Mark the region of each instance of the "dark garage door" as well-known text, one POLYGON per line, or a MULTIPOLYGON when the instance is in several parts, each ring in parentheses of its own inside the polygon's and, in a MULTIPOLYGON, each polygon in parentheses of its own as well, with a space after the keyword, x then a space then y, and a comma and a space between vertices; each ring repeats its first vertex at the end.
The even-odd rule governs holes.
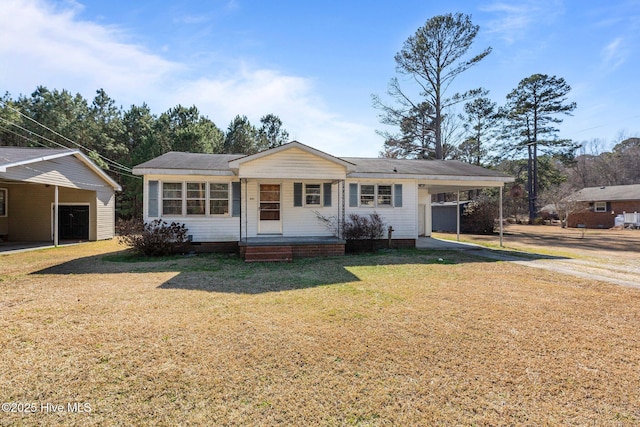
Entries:
POLYGON ((59 205, 59 240, 66 240, 72 239, 76 240, 88 240, 89 236, 89 206, 71 206, 59 205))

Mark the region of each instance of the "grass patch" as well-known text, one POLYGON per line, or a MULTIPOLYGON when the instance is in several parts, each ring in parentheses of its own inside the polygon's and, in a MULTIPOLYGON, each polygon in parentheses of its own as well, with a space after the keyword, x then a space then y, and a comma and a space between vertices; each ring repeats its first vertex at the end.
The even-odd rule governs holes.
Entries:
POLYGON ((53 403, 88 402, 92 412, 55 414, 2 414, 0 425, 360 425, 637 425, 640 419, 636 366, 640 366, 640 292, 512 264, 478 259, 464 252, 395 251, 324 259, 297 260, 292 263, 246 264, 236 256, 204 255, 156 260, 123 260, 116 245, 102 242, 47 252, 47 257, 18 254, 3 258, 12 269, 0 283, 0 388, 3 402, 53 403))

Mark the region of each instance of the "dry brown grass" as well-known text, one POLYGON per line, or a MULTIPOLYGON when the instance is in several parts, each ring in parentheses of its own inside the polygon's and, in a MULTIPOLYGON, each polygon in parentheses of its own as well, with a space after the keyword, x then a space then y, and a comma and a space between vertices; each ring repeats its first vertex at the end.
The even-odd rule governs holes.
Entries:
POLYGON ((120 249, 111 241, 0 257, 0 401, 49 403, 88 402, 92 408, 90 414, 0 413, 1 425, 361 425, 634 425, 640 422, 640 390, 637 370, 640 365, 640 290, 613 286, 506 263, 473 258, 469 253, 398 252, 280 264, 245 264, 234 258, 210 256, 168 259, 154 262, 112 262, 100 255, 120 249))

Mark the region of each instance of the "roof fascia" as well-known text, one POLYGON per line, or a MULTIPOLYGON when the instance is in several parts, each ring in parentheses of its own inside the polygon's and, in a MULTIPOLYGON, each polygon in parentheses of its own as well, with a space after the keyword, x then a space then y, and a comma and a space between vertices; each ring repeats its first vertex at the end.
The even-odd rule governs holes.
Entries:
POLYGON ((211 176, 236 176, 231 170, 205 170, 183 169, 150 168, 133 168, 133 174, 138 175, 188 175, 211 176))

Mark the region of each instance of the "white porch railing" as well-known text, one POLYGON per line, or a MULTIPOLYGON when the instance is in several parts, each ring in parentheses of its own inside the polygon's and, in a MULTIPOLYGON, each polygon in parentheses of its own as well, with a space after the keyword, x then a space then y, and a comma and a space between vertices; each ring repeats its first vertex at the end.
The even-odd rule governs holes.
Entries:
POLYGON ((624 220, 624 225, 627 226, 629 225, 640 226, 640 215, 638 212, 630 213, 623 212, 624 220))

